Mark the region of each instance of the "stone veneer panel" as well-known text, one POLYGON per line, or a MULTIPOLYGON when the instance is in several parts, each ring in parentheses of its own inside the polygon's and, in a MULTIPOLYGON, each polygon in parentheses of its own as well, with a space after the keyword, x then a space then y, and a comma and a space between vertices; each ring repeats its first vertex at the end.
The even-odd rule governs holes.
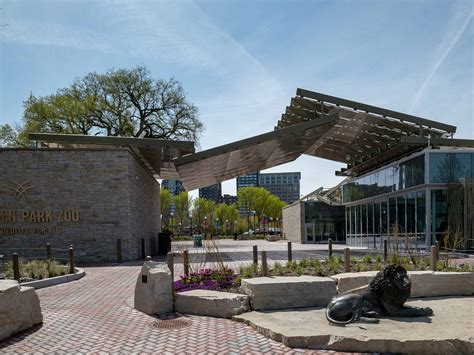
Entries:
POLYGON ((295 203, 285 207, 282 213, 282 231, 284 236, 290 241, 298 243, 304 243, 304 202, 300 201, 295 202, 295 203))
POLYGON ((151 253, 150 239, 157 236, 159 229, 159 184, 128 149, 39 149, 0 149, 0 156, 0 250, 0 254, 20 253, 20 256, 46 256, 46 243, 51 243, 54 257, 67 258, 67 249, 72 243, 76 250, 76 261, 81 262, 116 262, 116 240, 121 237, 123 261, 140 258, 140 238, 148 239, 146 254, 151 253), (25 184, 28 188, 26 199, 14 193, 15 184, 25 184), (23 220, 24 213, 36 212, 36 221, 29 216, 23 220), (66 220, 67 214, 75 216, 76 221, 66 220), (40 215, 41 211, 45 212, 42 220, 40 215), (11 213, 16 213, 14 221, 11 213))

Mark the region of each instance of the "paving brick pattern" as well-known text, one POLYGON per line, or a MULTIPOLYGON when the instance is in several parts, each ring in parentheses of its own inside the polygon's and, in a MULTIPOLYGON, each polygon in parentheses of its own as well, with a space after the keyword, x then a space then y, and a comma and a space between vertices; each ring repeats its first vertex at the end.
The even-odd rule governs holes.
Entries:
POLYGON ((191 321, 191 325, 185 328, 170 330, 157 329, 151 325, 164 319, 149 316, 133 309, 133 293, 135 281, 140 268, 140 264, 123 264, 119 266, 93 267, 86 268, 87 275, 78 281, 38 290, 44 318, 43 324, 9 338, 0 343, 0 353, 96 353, 100 352, 180 354, 237 354, 260 353, 286 354, 303 353, 335 353, 308 351, 289 348, 280 343, 271 340, 258 333, 248 326, 231 320, 183 315, 191 321))

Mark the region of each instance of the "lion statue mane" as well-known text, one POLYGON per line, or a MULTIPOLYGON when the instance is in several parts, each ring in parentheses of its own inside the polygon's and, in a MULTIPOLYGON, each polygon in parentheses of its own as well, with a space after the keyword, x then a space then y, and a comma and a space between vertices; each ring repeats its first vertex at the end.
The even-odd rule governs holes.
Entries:
POLYGON ((410 296, 411 290, 411 282, 408 276, 406 269, 399 265, 388 265, 378 272, 368 286, 348 291, 343 294, 333 297, 326 308, 326 318, 331 324, 338 325, 345 325, 355 321, 364 321, 373 323, 377 323, 379 318, 384 316, 399 317, 410 317, 429 316, 433 314, 431 308, 422 308, 406 306, 404 304, 410 296))

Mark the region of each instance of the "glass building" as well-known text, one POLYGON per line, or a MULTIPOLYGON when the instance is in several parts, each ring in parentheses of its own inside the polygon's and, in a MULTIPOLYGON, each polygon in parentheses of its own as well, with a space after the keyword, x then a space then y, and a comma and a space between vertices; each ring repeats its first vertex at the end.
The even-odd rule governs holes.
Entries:
POLYGON ((342 187, 342 199, 345 206, 345 226, 348 246, 382 248, 384 238, 390 242, 419 249, 427 248, 437 240, 442 242, 445 235, 460 232, 467 238, 467 230, 472 230, 472 199, 469 198, 467 190, 472 189, 472 178, 474 178, 474 149, 444 148, 446 149, 426 149, 372 171, 356 178, 349 179, 342 187), (466 218, 455 218, 467 214, 466 218))
POLYGON ((222 188, 221 183, 218 183, 202 188, 199 189, 199 197, 211 200, 217 203, 222 196, 222 188))
POLYGON ((283 173, 260 173, 259 180, 259 186, 264 188, 277 197, 281 200, 289 204, 292 203, 300 198, 300 188, 301 172, 285 172, 283 173))

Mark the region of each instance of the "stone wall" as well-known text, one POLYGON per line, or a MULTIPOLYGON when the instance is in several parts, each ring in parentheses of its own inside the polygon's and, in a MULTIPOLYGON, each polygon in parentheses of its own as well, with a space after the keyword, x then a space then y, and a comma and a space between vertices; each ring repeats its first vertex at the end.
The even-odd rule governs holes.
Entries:
POLYGON ((290 241, 298 243, 304 243, 304 202, 298 201, 288 206, 283 209, 282 216, 282 231, 284 236, 290 241))
MULTIPOLYGON (((140 258, 140 238, 156 237, 159 230, 159 184, 137 160, 129 150, 124 148, 106 149, 44 149, 0 149, 0 156, 0 254, 8 255, 16 251, 22 256, 46 256, 46 242, 52 245, 54 257, 67 258, 67 249, 72 243, 76 251, 77 262, 115 262, 117 257, 116 242, 118 238, 122 239, 123 261, 140 258)), ((152 251, 149 241, 147 253, 152 251)))

